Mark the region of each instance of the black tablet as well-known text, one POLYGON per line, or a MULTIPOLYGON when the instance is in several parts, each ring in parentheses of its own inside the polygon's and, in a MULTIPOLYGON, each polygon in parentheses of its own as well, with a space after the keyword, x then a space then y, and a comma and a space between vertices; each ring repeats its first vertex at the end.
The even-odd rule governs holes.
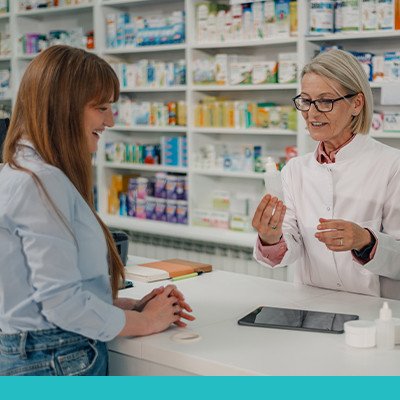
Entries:
POLYGON ((360 319, 358 315, 354 315, 333 313, 294 309, 270 307, 261 306, 238 321, 238 324, 242 325, 264 327, 281 329, 302 330, 327 333, 335 333, 339 334, 344 332, 344 323, 348 321, 360 319))

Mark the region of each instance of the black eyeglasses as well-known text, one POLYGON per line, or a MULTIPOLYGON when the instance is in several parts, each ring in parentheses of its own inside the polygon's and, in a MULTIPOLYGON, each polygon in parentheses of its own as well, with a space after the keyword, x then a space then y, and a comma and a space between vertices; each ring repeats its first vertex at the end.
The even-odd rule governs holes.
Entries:
POLYGON ((302 111, 309 111, 313 103, 318 112, 331 112, 333 108, 334 102, 349 98, 354 96, 357 94, 349 94, 342 97, 335 99, 320 99, 312 101, 311 100, 302 98, 300 94, 292 99, 297 110, 302 111))

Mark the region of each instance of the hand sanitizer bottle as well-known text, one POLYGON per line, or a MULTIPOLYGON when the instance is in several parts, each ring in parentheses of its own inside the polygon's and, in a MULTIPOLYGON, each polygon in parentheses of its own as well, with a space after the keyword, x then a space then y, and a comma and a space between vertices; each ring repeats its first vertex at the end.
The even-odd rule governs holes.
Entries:
POLYGON ((265 186, 266 190, 266 194, 270 194, 273 197, 277 197, 279 200, 284 201, 283 190, 280 171, 278 171, 275 163, 272 157, 268 157, 266 165, 266 171, 264 175, 265 186))
POLYGON ((391 349, 394 347, 395 337, 395 331, 394 324, 392 320, 392 311, 389 307, 387 302, 384 302, 383 306, 380 310, 380 319, 375 320, 376 326, 377 343, 377 347, 381 349, 391 349))

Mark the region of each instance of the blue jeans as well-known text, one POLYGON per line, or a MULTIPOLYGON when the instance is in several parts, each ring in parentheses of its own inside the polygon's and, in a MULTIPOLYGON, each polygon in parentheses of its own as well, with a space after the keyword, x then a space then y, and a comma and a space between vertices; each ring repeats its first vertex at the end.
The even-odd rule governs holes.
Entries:
POLYGON ((106 344, 102 342, 93 340, 75 333, 56 328, 47 330, 22 332, 18 334, 4 334, 0 332, 0 376, 108 376, 108 354, 106 344))

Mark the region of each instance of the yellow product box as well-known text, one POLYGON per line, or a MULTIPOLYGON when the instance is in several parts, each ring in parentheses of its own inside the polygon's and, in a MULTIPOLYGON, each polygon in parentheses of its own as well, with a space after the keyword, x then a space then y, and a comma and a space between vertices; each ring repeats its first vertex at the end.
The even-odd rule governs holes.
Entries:
POLYGON ((127 192, 128 188, 129 180, 131 178, 136 178, 140 175, 134 174, 127 175, 117 174, 113 174, 112 177, 111 185, 111 189, 115 189, 116 190, 118 194, 122 192, 127 192))
POLYGON ((290 7, 290 36, 293 37, 297 37, 298 35, 298 18, 297 5, 297 1, 290 1, 289 5, 290 7))
POLYGON ((281 122, 281 128, 283 129, 287 129, 296 131, 297 129, 297 112, 295 108, 293 107, 288 106, 284 106, 282 107, 281 108, 280 116, 281 122))
POLYGON ((118 193, 116 189, 112 188, 110 188, 108 194, 108 213, 110 214, 114 214, 114 215, 119 213, 119 210, 120 206, 118 193))
POLYGON ((219 101, 218 101, 214 103, 213 116, 213 127, 223 127, 223 102, 219 101))
POLYGON ((271 107, 270 112, 270 128, 273 129, 279 129, 281 126, 281 107, 271 107))
POLYGON ((186 101, 182 101, 182 100, 177 102, 177 124, 180 126, 186 126, 187 124, 187 106, 186 101))
POLYGON ((232 128, 235 126, 234 113, 234 102, 232 101, 225 101, 224 104, 224 115, 223 119, 224 123, 223 126, 229 128, 227 127, 232 128))
POLYGON ((257 106, 257 127, 260 128, 268 129, 270 126, 270 110, 274 105, 274 103, 258 103, 257 106))
POLYGON ((255 128, 257 124, 257 115, 258 107, 257 103, 249 103, 248 106, 248 119, 246 128, 255 128))
POLYGON ((211 127, 211 109, 209 104, 203 104, 203 127, 211 127))
POLYGON ((151 103, 150 112, 150 125, 155 126, 157 125, 157 114, 158 104, 157 102, 153 102, 151 103))
POLYGON ((194 125, 197 127, 203 127, 203 104, 198 104, 195 108, 195 112, 194 125))

